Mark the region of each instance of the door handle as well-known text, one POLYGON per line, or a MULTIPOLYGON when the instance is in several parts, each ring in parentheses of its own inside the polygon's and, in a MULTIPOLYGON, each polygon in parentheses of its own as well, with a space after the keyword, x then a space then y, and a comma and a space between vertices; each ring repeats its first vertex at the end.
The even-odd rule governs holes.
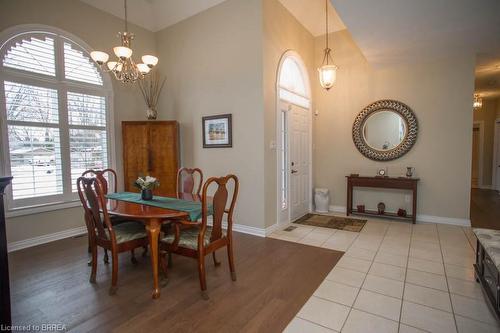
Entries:
POLYGON ((293 174, 298 173, 298 170, 293 170, 292 168, 291 173, 293 174))

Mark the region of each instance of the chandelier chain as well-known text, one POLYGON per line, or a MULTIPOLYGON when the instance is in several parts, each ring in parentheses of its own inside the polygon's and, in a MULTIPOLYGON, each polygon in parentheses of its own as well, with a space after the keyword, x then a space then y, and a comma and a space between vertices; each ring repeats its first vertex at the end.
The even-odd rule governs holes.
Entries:
POLYGON ((328 0, 325 0, 325 4, 326 20, 325 29, 326 27, 326 46, 327 50, 329 48, 328 31, 329 24, 328 17, 328 0))
POLYGON ((124 0, 124 5, 125 21, 125 32, 128 32, 128 23, 127 6, 127 0, 124 0))

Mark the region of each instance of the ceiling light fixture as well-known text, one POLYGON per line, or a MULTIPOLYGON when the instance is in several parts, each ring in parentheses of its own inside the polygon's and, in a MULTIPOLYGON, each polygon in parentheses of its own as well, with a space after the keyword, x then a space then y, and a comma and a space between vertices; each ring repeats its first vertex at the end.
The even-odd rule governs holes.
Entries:
POLYGON ((125 20, 125 32, 118 32, 118 36, 121 40, 121 46, 117 46, 112 49, 117 58, 116 61, 108 61, 110 56, 106 53, 101 51, 94 51, 90 53, 91 58, 98 64, 103 71, 113 73, 116 79, 124 83, 133 83, 140 79, 144 78, 158 62, 158 58, 151 55, 146 55, 142 56, 142 63, 136 64, 132 57, 133 51, 131 48, 131 42, 134 38, 134 34, 128 31, 127 1, 124 0, 125 20))
POLYGON ((482 108, 482 99, 478 93, 474 94, 473 108, 474 110, 478 110, 482 108))
POLYGON ((320 68, 318 68, 320 84, 324 89, 328 90, 333 87, 336 81, 336 74, 338 67, 333 64, 333 59, 331 55, 332 50, 329 48, 328 19, 328 0, 325 0, 326 16, 326 47, 324 50, 324 55, 322 65, 320 68))

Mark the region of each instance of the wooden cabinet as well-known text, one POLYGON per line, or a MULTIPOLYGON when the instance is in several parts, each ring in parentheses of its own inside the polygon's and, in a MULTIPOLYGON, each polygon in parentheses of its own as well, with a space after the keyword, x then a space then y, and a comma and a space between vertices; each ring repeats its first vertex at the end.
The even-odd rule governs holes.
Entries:
POLYGON ((170 195, 175 194, 176 188, 176 176, 179 164, 179 127, 177 121, 124 121, 122 124, 123 148, 124 181, 125 191, 139 192, 133 185, 138 176, 144 176, 149 175, 157 178, 160 182, 160 187, 154 191, 154 195, 170 195))

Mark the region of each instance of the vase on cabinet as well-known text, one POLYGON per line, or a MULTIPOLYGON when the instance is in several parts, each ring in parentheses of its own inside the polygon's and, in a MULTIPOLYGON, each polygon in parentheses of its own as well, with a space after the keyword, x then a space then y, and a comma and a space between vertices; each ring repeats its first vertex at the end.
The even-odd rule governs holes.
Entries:
POLYGON ((156 120, 157 118, 157 112, 156 108, 153 107, 149 107, 146 111, 148 121, 149 120, 156 120))

